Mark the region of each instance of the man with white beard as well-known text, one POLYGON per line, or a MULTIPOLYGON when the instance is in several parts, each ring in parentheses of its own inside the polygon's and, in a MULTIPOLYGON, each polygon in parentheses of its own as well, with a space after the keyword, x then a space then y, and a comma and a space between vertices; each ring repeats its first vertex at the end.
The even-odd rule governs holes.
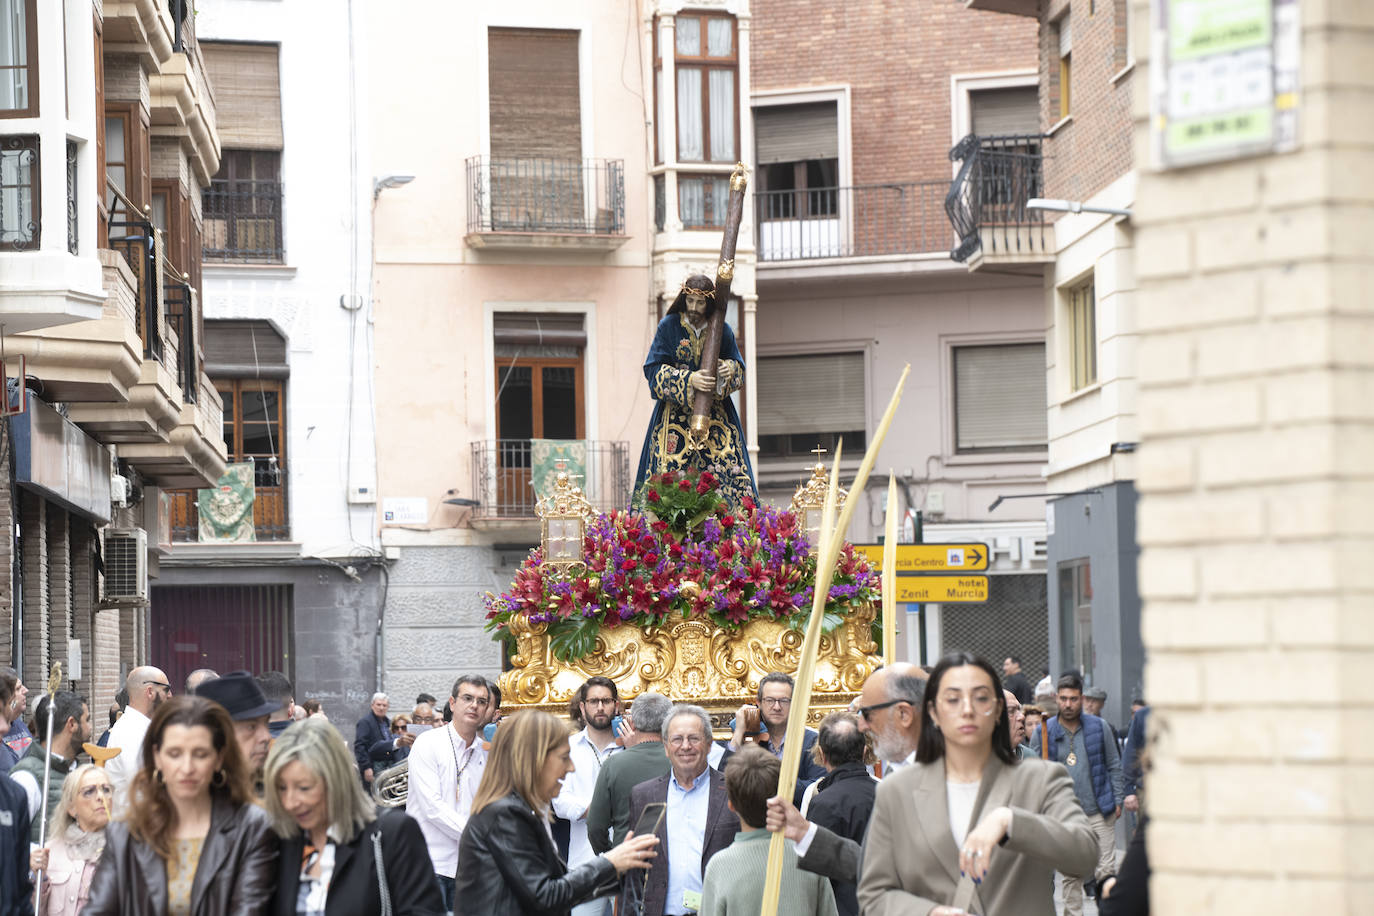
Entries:
MULTIPOLYGON (((921 711, 927 676, 919 667, 908 663, 898 663, 873 673, 864 683, 857 710, 860 730, 873 733, 875 754, 884 762, 884 777, 913 762, 921 728, 921 711)), ((768 800, 766 827, 794 841, 801 868, 843 882, 857 883, 861 845, 806 820, 790 802, 776 796, 768 800)))

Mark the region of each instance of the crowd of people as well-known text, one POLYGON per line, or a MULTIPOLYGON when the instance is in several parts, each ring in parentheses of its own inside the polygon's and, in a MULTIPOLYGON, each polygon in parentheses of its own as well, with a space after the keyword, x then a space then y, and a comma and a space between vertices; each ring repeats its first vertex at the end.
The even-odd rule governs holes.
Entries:
POLYGON ((648 691, 624 705, 615 681, 589 678, 569 701, 575 733, 561 717, 532 709, 501 717, 498 685, 477 673, 458 676, 444 699, 421 693, 410 711, 391 718, 390 698, 376 693, 349 743, 312 700, 296 705, 290 681, 280 673, 194 671, 180 696, 157 667, 134 668, 98 752, 85 699, 63 690, 42 698, 26 723, 27 691, 13 669, 0 669, 0 775, 0 914, 541 914, 673 916, 759 913, 772 834, 785 837, 779 912, 791 915, 873 913, 1053 913, 1057 871, 1067 916, 1082 913, 1084 895, 1096 894, 1103 914, 1148 912, 1142 819, 1118 873, 1114 821, 1140 809, 1147 707, 1136 713, 1120 738, 1075 672, 1058 678, 1052 697, 1030 686, 1013 657, 1001 666, 958 652, 930 668, 898 663, 873 672, 850 707, 804 729, 795 792, 776 793, 792 709, 793 681, 784 672, 765 675, 719 741, 707 710, 648 691), (403 782, 404 807, 377 803, 374 782, 403 782), (84 745, 103 766, 77 763, 84 745))

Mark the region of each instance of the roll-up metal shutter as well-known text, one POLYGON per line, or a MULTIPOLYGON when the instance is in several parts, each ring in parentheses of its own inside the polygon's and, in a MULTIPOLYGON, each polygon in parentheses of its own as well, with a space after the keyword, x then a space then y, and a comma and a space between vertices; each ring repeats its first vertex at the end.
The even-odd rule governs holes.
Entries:
POLYGON ((489 28, 488 33, 491 159, 538 159, 575 160, 582 157, 578 56, 579 32, 572 30, 489 28))
POLYGON ((1044 343, 959 347, 954 350, 956 427, 957 450, 1043 448, 1047 441, 1046 369, 1044 343))
POLYGON ((1038 89, 1034 86, 970 91, 972 121, 972 132, 979 136, 991 136, 1033 134, 1039 134, 1038 89))
POLYGON ((283 379, 289 376, 286 341, 269 322, 246 320, 206 320, 205 325, 205 373, 212 378, 270 378, 283 379))
POLYGON ((764 164, 838 158, 839 145, 836 106, 834 101, 793 105, 759 107, 754 110, 758 164, 764 164))
POLYGON ((215 102, 216 124, 222 148, 279 150, 283 148, 278 44, 210 42, 205 41, 200 43, 215 102))
POLYGON ((866 419, 863 354, 855 352, 760 358, 758 373, 758 430, 761 435, 781 435, 818 432, 842 432, 867 429, 866 419))
POLYGON ((533 345, 585 347, 587 338, 583 314, 553 313, 497 313, 494 317, 494 341, 496 345, 533 345))

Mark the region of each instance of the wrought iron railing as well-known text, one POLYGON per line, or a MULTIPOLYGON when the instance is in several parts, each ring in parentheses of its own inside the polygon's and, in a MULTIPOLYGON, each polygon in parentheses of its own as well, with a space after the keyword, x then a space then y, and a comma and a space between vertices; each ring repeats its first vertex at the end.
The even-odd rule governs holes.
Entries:
POLYGON ((196 293, 186 280, 168 277, 164 285, 164 293, 169 339, 174 335, 177 341, 175 356, 175 371, 185 402, 196 403, 199 382, 199 367, 196 359, 195 322, 196 293))
POLYGON ((965 262, 986 243, 993 247, 991 253, 1020 253, 1033 250, 1046 251, 1045 223, 1040 212, 1026 209, 1026 201, 1043 195, 1043 136, 1038 134, 979 137, 970 133, 949 152, 950 159, 962 163, 945 199, 945 210, 958 238, 950 256, 956 261, 965 262))
MULTIPOLYGON (((280 483, 256 483, 253 512, 255 536, 258 541, 290 541, 290 531, 288 520, 285 476, 283 472, 280 483)), ((173 542, 199 542, 199 523, 197 499, 198 490, 174 490, 169 492, 171 499, 171 529, 173 542)), ((265 478, 267 468, 264 462, 255 469, 255 478, 265 478)))
POLYGON ((232 261, 282 261, 284 257, 282 232, 283 192, 281 182, 231 179, 215 179, 203 194, 204 238, 203 253, 205 258, 232 261))
POLYGON ((473 511, 473 517, 483 519, 534 519, 537 491, 544 492, 551 481, 542 481, 536 487, 536 477, 547 477, 558 470, 566 470, 583 490, 592 506, 602 511, 628 506, 631 484, 628 442, 581 440, 568 450, 570 457, 562 462, 544 457, 535 446, 544 440, 500 439, 473 443, 473 493, 479 504, 473 511))
POLYGON ((38 250, 41 238, 41 209, 40 144, 38 135, 8 135, 0 138, 0 248, 15 251, 38 250))
POLYGON ((624 160, 600 159, 500 158, 476 156, 466 159, 468 194, 467 224, 469 233, 486 232, 571 234, 624 236, 625 232, 624 160))
POLYGON ((67 191, 66 210, 68 251, 75 256, 78 252, 78 210, 77 189, 78 147, 76 141, 69 139, 66 143, 66 169, 67 191))
POLYGON ((910 254, 945 250, 950 234, 940 206, 948 184, 939 180, 794 190, 756 192, 758 261, 768 262, 910 254))
POLYGON ((160 317, 164 309, 163 259, 158 248, 159 238, 149 214, 141 212, 111 181, 108 185, 112 201, 107 222, 109 242, 112 249, 121 253, 135 277, 137 294, 136 327, 144 348, 144 358, 161 359, 163 346, 160 317))
POLYGON ((167 0, 169 11, 171 15, 173 30, 173 51, 178 52, 184 52, 188 43, 194 40, 194 12, 190 0, 167 0))

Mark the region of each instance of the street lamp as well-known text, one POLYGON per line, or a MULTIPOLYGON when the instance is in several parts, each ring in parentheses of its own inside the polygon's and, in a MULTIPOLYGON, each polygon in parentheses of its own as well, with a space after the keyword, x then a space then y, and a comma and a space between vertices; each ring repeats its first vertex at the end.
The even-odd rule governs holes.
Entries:
POLYGON ((391 174, 374 179, 373 197, 375 201, 383 190, 395 188, 409 183, 414 180, 415 175, 397 174, 391 174))
POLYGON ((1131 218, 1133 212, 1129 209, 1112 208, 1086 204, 1079 201, 1073 201, 1058 199, 1030 198, 1026 204, 1026 209, 1075 213, 1088 213, 1103 214, 1131 218))

